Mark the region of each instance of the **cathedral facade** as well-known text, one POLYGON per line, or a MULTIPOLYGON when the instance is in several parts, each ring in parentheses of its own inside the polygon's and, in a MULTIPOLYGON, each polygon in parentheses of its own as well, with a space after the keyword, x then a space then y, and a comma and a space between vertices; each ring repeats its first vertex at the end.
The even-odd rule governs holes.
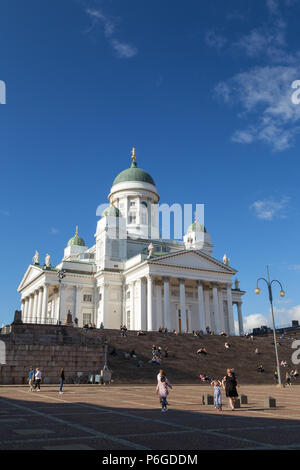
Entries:
POLYGON ((217 333, 224 331, 231 335, 236 334, 233 309, 237 309, 238 333, 243 335, 242 296, 245 292, 240 290, 237 278, 232 287, 233 279, 237 271, 230 266, 226 255, 221 262, 213 257, 211 238, 205 227, 195 220, 189 227, 182 241, 161 238, 159 231, 158 205, 159 195, 153 178, 144 170, 138 168, 133 148, 131 166, 117 175, 108 196, 110 205, 103 211, 97 223, 94 245, 88 248, 76 229, 76 233, 68 242, 61 262, 55 266, 51 266, 50 255, 46 256, 44 264, 40 264, 38 252, 29 266, 18 288, 21 298, 22 321, 26 323, 59 324, 65 322, 66 313, 70 312, 76 325, 95 324, 98 328, 102 323, 105 328, 118 329, 123 323, 131 330, 153 331, 161 327, 181 333, 209 328, 217 333))

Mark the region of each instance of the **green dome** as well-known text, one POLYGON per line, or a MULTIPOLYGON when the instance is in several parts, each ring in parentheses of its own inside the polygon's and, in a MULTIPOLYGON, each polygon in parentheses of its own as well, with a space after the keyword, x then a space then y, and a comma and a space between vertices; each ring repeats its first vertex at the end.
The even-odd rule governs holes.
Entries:
POLYGON ((103 212, 101 217, 109 216, 114 217, 120 217, 121 215, 119 209, 112 205, 108 206, 103 212))
POLYGON ((201 224, 195 221, 195 222, 191 224, 188 228, 187 233, 196 232, 206 232, 206 228, 201 224))
POLYGON ((133 161, 130 168, 124 170, 120 173, 118 174, 113 183, 113 185, 124 182, 133 181, 143 182, 151 184, 155 186, 155 183, 152 177, 145 170, 138 168, 136 163, 137 162, 133 161))
POLYGON ((78 235, 78 227, 76 227, 76 231, 75 236, 72 237, 68 242, 67 246, 73 246, 71 245, 81 246, 85 246, 85 244, 84 240, 80 237, 78 235))

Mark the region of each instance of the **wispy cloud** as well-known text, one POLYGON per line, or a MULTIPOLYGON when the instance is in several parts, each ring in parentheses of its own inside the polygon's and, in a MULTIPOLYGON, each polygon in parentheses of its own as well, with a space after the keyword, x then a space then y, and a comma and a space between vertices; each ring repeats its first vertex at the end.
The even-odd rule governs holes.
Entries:
POLYGON ((260 219, 271 221, 275 218, 286 218, 286 211, 288 203, 290 199, 284 196, 280 201, 276 201, 271 198, 262 200, 258 200, 251 204, 250 208, 254 211, 255 215, 260 219))
POLYGON ((223 36, 217 33, 213 30, 208 30, 210 31, 206 31, 205 36, 205 41, 208 46, 218 48, 216 49, 221 49, 226 45, 227 41, 226 37, 223 36))
POLYGON ((59 233, 59 229, 58 229, 54 227, 52 227, 50 231, 51 234, 54 235, 55 235, 59 233))
POLYGON ((86 31, 88 32, 92 31, 98 24, 102 25, 104 31, 104 35, 110 45, 116 53, 117 58, 132 58, 138 53, 138 49, 136 47, 129 44, 121 41, 115 37, 116 26, 120 21, 120 17, 110 17, 102 12, 100 9, 95 9, 87 8, 85 11, 92 21, 90 28, 86 31))
POLYGON ((111 43, 114 49, 117 53, 117 56, 121 58, 129 58, 134 57, 137 53, 138 52, 137 48, 128 44, 124 43, 121 42, 115 39, 112 39, 111 43))
MULTIPOLYGON (((229 48, 239 51, 257 62, 260 58, 265 65, 256 65, 235 75, 228 80, 219 82, 214 89, 216 97, 220 98, 226 103, 239 106, 242 111, 237 114, 247 123, 240 129, 234 130, 231 140, 238 143, 249 144, 256 141, 262 142, 270 146, 273 151, 282 151, 291 147, 294 143, 295 137, 300 131, 300 106, 294 104, 291 99, 292 94, 291 83, 300 77, 300 51, 290 52, 286 39, 287 24, 280 15, 279 4, 276 0, 270 0, 266 2, 270 18, 263 26, 254 29, 229 44, 229 48)), ((290 3, 285 1, 286 6, 290 3)))
POLYGON ((10 214, 8 210, 6 210, 0 209, 0 215, 7 216, 11 215, 10 214))
POLYGON ((295 264, 288 267, 289 270, 300 271, 300 264, 295 264))

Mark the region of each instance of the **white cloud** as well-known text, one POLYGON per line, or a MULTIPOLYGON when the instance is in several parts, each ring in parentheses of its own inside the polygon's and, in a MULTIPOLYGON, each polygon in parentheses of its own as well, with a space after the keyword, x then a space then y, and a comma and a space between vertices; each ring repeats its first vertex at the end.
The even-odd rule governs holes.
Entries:
POLYGON ((50 231, 51 234, 54 235, 58 234, 59 232, 59 230, 57 228, 53 227, 52 227, 50 231))
POLYGON ((243 317, 244 329, 246 331, 252 331, 254 327, 255 328, 259 328, 264 325, 269 326, 271 325, 271 317, 258 313, 254 313, 256 314, 251 314, 247 316, 243 317))
MULTIPOLYGON (((289 326, 291 326, 291 321, 294 320, 298 320, 300 323, 300 305, 296 305, 290 308, 285 308, 281 306, 279 309, 276 305, 274 308, 274 312, 275 320, 276 325, 289 326)), ((277 306, 277 302, 275 302, 276 304, 277 306)))
POLYGON ((254 212, 256 216, 260 219, 267 220, 272 220, 276 217, 283 218, 287 217, 285 211, 290 198, 284 197, 280 201, 276 201, 271 198, 262 200, 258 200, 252 203, 250 207, 254 212))
POLYGON ((89 33, 97 24, 101 23, 104 29, 104 34, 107 40, 116 53, 117 57, 122 58, 131 58, 135 56, 138 52, 137 48, 127 43, 122 42, 114 37, 116 25, 120 20, 120 18, 113 18, 106 15, 99 9, 93 9, 87 8, 86 12, 92 20, 92 24, 88 31, 89 33))
MULTIPOLYGON (((300 78, 300 50, 292 51, 288 48, 286 37, 288 25, 282 18, 277 0, 267 0, 266 4, 268 8, 269 17, 263 26, 257 27, 242 35, 236 40, 228 44, 231 48, 242 53, 257 62, 259 59, 263 61, 263 65, 256 65, 238 73, 228 80, 219 82, 215 88, 215 94, 228 104, 239 106, 238 116, 247 122, 244 126, 234 131, 231 140, 238 143, 249 144, 258 141, 270 146, 273 151, 282 151, 291 147, 294 143, 295 137, 300 131, 300 105, 294 104, 291 99, 293 92, 291 88, 292 82, 300 78)), ((284 5, 291 5, 291 1, 285 0, 284 5)))
POLYGON ((221 82, 216 86, 215 91, 216 95, 220 97, 227 103, 238 104, 242 107, 243 113, 243 118, 249 117, 252 122, 245 128, 234 132, 232 139, 234 142, 251 143, 256 140, 261 141, 271 146, 274 151, 280 151, 289 148, 293 143, 295 135, 300 132, 300 105, 293 104, 291 99, 292 93, 291 84, 298 77, 300 77, 300 59, 298 65, 291 65, 277 66, 279 65, 255 67, 246 72, 241 72, 226 82, 221 82))

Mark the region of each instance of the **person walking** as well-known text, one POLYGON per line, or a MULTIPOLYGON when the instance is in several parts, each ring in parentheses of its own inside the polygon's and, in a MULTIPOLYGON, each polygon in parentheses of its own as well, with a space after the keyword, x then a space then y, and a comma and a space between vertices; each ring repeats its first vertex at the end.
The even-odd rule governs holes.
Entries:
POLYGON ((218 380, 213 380, 211 383, 211 384, 214 388, 214 408, 220 410, 218 411, 222 411, 222 404, 221 389, 222 383, 218 380))
POLYGON ((30 371, 29 372, 28 379, 29 387, 29 391, 33 391, 34 389, 34 382, 35 374, 35 370, 31 367, 30 371))
POLYGON ((223 379, 222 384, 225 389, 226 395, 229 399, 229 402, 232 410, 234 410, 234 406, 236 399, 238 396, 237 390, 236 388, 238 384, 237 383, 236 377, 234 373, 233 373, 231 369, 227 369, 227 374, 223 379))
POLYGON ((61 371, 60 379, 60 383, 59 394, 63 394, 63 387, 65 379, 64 368, 62 368, 61 371))
POLYGON ((289 372, 287 370, 286 375, 286 384, 287 386, 291 386, 291 377, 289 372))
POLYGON ((172 385, 169 382, 167 378, 163 375, 164 376, 161 376, 160 380, 157 384, 156 391, 160 396, 161 400, 161 404, 162 408, 161 411, 164 412, 168 411, 167 404, 168 387, 172 389, 172 385))
POLYGON ((36 391, 40 391, 41 375, 41 371, 37 367, 35 374, 35 389, 36 391))
MULTIPOLYGON (((161 369, 157 375, 157 382, 158 384, 161 380, 161 377, 165 376, 163 377, 165 377, 167 382, 168 382, 168 380, 165 374, 164 370, 161 369)), ((160 396, 160 403, 162 403, 162 399, 160 396)), ((168 402, 166 400, 166 406, 168 406, 168 402)))

